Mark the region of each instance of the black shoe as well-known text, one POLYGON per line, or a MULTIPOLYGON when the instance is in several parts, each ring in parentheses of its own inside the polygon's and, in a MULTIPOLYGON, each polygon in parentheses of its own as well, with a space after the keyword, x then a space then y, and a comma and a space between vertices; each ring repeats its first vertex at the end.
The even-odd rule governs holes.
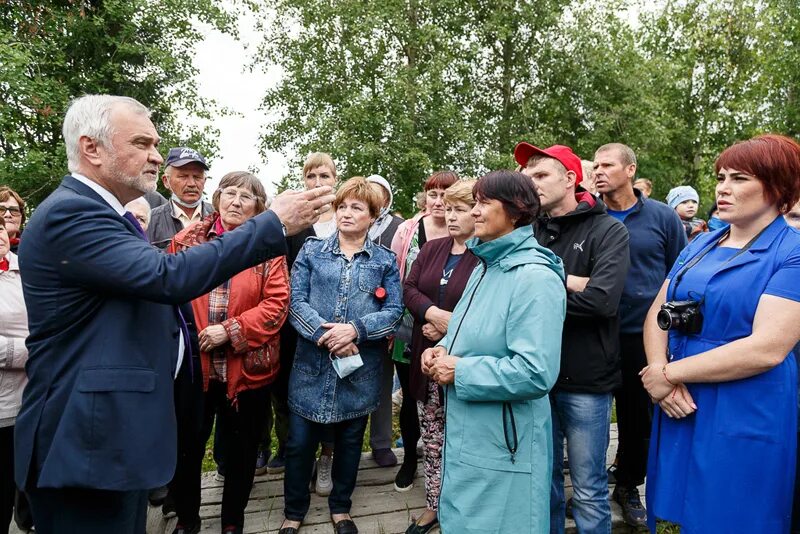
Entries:
POLYGON ((194 525, 186 526, 179 524, 176 527, 171 534, 199 534, 201 526, 199 522, 194 525))
POLYGON ((266 472, 269 474, 274 474, 283 473, 285 470, 285 449, 280 446, 275 456, 269 459, 267 466, 266 472))
POLYGON ((617 484, 611 498, 621 506, 623 514, 623 521, 630 526, 639 527, 643 527, 647 525, 647 515, 646 510, 641 501, 637 487, 625 487, 617 484))
POLYGON ((381 467, 392 467, 398 464, 397 458, 393 451, 389 448, 384 448, 380 449, 373 449, 372 454, 373 460, 381 467))
POLYGON ((148 497, 149 503, 153 506, 161 506, 164 502, 167 496, 168 492, 168 488, 165 486, 150 490, 148 493, 148 497))
POLYGON ((163 503, 162 508, 162 514, 165 519, 170 519, 176 516, 176 507, 174 499, 171 494, 168 494, 163 503))
POLYGON ((430 522, 426 524, 422 525, 416 523, 412 523, 405 532, 405 534, 426 534, 432 529, 438 525, 438 519, 435 519, 430 522))
POLYGON ((344 519, 334 523, 334 530, 336 534, 358 534, 358 530, 354 522, 350 519, 344 519))
POLYGON ((565 515, 567 518, 574 519, 573 512, 573 498, 571 497, 567 500, 565 508, 565 515))
POLYGON ((399 492, 405 492, 410 491, 413 487, 413 483, 417 468, 416 458, 405 458, 395 478, 394 489, 399 492))
POLYGON ((283 527, 283 526, 279 529, 278 534, 298 534, 300 526, 296 527, 283 527))

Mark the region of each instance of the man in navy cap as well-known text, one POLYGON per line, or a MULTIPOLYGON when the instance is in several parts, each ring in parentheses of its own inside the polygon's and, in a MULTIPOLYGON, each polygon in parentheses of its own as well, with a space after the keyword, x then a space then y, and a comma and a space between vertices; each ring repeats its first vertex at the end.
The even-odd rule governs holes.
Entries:
POLYGON ((204 157, 196 150, 184 146, 170 149, 166 159, 162 181, 164 185, 172 194, 169 202, 152 210, 148 236, 151 243, 162 249, 168 245, 176 233, 192 223, 200 220, 213 212, 213 207, 202 199, 208 167, 204 157))

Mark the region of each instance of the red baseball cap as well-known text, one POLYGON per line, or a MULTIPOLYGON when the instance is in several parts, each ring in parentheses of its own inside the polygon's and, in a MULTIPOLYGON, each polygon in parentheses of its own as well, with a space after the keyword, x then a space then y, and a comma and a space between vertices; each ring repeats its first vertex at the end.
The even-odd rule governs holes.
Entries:
POLYGON ((553 158, 560 162, 568 171, 573 171, 576 175, 576 186, 583 180, 581 159, 569 147, 561 145, 554 145, 545 149, 541 149, 526 142, 519 142, 514 149, 514 155, 516 162, 524 168, 532 156, 537 155, 553 158))

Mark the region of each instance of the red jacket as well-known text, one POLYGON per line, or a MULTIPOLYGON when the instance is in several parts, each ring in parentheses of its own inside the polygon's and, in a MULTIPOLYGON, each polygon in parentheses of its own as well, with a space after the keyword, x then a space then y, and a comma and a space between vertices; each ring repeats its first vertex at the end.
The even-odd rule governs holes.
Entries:
MULTIPOLYGON (((231 280, 228 307, 228 319, 222 323, 230 339, 226 345, 227 367, 227 397, 233 401, 239 392, 264 386, 276 380, 280 365, 279 359, 280 345, 279 332, 287 317, 290 299, 289 280, 285 257, 281 256, 238 273, 231 280)), ((215 224, 220 214, 214 213, 189 226, 177 234, 168 248, 169 252, 174 253, 205 242, 216 237, 215 224)), ((209 293, 191 301, 198 332, 208 327, 209 293)), ((211 360, 209 353, 201 352, 204 391, 208 389, 211 360)))

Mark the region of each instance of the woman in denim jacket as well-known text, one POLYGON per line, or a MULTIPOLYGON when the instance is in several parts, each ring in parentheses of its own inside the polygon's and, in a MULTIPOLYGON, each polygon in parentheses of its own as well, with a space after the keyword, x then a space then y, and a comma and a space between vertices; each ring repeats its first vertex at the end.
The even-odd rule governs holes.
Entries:
POLYGON ((309 238, 298 255, 292 271, 290 321, 298 332, 299 338, 289 385, 289 439, 286 452, 285 499, 285 518, 279 534, 295 534, 308 510, 310 501, 309 486, 316 448, 327 425, 332 425, 335 437, 333 465, 333 489, 328 500, 332 521, 337 534, 351 534, 359 532, 349 515, 368 415, 378 407, 384 356, 389 336, 395 332, 403 311, 398 267, 394 253, 367 240, 368 229, 380 212, 383 198, 362 178, 356 177, 347 181, 338 191, 333 205, 337 220, 337 232, 327 239, 309 238))

